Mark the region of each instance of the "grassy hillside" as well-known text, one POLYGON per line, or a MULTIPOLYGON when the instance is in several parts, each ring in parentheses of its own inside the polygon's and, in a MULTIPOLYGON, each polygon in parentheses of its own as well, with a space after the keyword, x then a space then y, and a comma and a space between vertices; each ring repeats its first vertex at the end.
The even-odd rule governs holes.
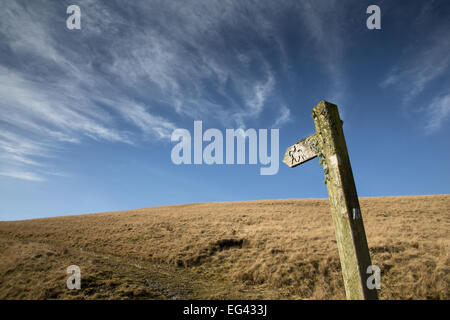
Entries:
MULTIPOLYGON (((93 299, 119 298, 124 299, 244 299, 248 298, 277 299, 344 299, 345 295, 328 199, 299 199, 220 203, 207 203, 139 209, 126 211, 0 223, 0 299, 7 299, 93 299), (66 267, 75 264, 81 268, 82 290, 66 290, 66 267)), ((385 299, 450 299, 450 195, 431 196, 366 198, 360 199, 373 264, 380 266, 382 273, 380 298, 385 299)))

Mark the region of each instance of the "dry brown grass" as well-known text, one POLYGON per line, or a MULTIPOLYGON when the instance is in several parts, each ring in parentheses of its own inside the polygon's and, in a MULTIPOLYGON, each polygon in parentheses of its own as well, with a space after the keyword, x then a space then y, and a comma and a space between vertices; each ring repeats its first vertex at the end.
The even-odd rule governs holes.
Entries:
MULTIPOLYGON (((163 299, 167 298, 238 299, 254 298, 269 299, 344 299, 345 295, 328 199, 301 199, 219 203, 206 203, 150 208, 117 212, 0 223, 0 298, 13 299, 82 298, 126 298, 163 299), (65 288, 66 274, 64 269, 73 264, 80 266, 82 274, 82 290, 72 291, 65 288)), ((364 198, 360 200, 373 262, 382 269, 381 299, 450 299, 450 265, 450 195, 434 196, 364 198)))

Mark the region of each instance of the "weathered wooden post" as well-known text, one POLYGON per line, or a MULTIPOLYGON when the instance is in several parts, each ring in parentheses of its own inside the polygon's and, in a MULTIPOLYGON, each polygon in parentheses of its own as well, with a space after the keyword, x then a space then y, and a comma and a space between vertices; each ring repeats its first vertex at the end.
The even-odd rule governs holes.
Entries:
POLYGON ((294 167, 318 156, 321 157, 320 162, 323 166, 331 207, 344 282, 347 299, 378 299, 377 289, 369 289, 367 285, 367 278, 371 275, 367 273, 367 269, 371 264, 371 260, 355 185, 341 122, 337 106, 322 100, 313 110, 313 116, 316 129, 316 133, 310 137, 302 139, 292 146, 288 148, 282 160, 290 167, 294 167))

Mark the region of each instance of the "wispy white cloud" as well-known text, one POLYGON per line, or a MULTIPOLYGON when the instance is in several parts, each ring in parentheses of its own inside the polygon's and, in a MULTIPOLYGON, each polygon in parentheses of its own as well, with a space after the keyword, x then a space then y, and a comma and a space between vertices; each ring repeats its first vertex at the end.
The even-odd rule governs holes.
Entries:
POLYGON ((345 28, 345 19, 342 18, 342 10, 348 8, 340 1, 317 1, 308 0, 298 3, 301 7, 300 13, 303 21, 303 25, 306 29, 316 48, 315 53, 331 82, 331 86, 327 95, 327 99, 344 107, 345 105, 346 80, 344 74, 343 67, 345 36, 346 29, 345 28))
POLYGON ((401 93, 401 103, 408 112, 418 112, 422 115, 420 119, 425 119, 422 126, 426 134, 430 134, 436 132, 448 118, 449 103, 448 99, 449 95, 448 89, 450 62, 450 39, 448 35, 450 24, 448 19, 436 19, 436 13, 440 11, 437 2, 424 2, 417 16, 410 23, 411 34, 415 39, 399 54, 399 62, 392 67, 380 84, 383 89, 393 88, 401 93), (433 96, 438 98, 428 98, 433 96), (424 103, 424 99, 429 101, 424 103), (424 104, 428 106, 422 108, 424 104))
POLYGON ((79 144, 88 139, 116 143, 138 144, 143 140, 159 140, 168 138, 172 130, 188 119, 199 119, 215 121, 224 125, 246 126, 248 122, 263 121, 266 127, 275 119, 274 126, 281 126, 291 118, 291 108, 278 91, 280 73, 287 69, 286 44, 280 34, 284 15, 294 10, 303 18, 307 30, 316 46, 316 53, 332 80, 331 96, 343 93, 341 27, 327 29, 321 16, 330 12, 330 6, 338 10, 337 1, 325 5, 310 1, 297 5, 287 1, 224 1, 212 0, 207 2, 187 1, 182 5, 167 1, 136 1, 128 5, 126 10, 118 9, 113 2, 86 0, 78 2, 82 9, 82 29, 78 32, 65 30, 63 5, 59 3, 45 8, 33 2, 25 8, 23 2, 13 1, 5 3, 0 14, 0 35, 5 39, 4 47, 12 54, 0 57, 0 121, 6 124, 9 131, 40 146, 41 155, 32 154, 22 142, 13 149, 10 144, 3 145, 3 165, 7 168, 14 166, 27 172, 47 162, 40 155, 54 156, 59 145, 79 144))
POLYGON ((245 120, 250 118, 254 118, 259 116, 263 110, 268 97, 274 89, 275 81, 273 74, 268 70, 265 80, 254 83, 252 87, 246 90, 246 95, 244 98, 245 105, 247 108, 241 110, 233 115, 236 122, 240 127, 245 127, 245 120))
POLYGON ((227 33, 238 34, 244 28, 251 34, 263 39, 260 35, 259 24, 253 25, 257 21, 265 21, 266 26, 270 22, 256 18, 259 6, 254 6, 254 16, 249 17, 238 2, 224 3, 212 0, 207 6, 196 2, 191 2, 180 11, 178 7, 168 3, 171 19, 178 23, 167 24, 162 21, 168 13, 155 15, 152 6, 138 7, 140 11, 149 16, 148 26, 139 26, 136 31, 128 37, 122 37, 116 40, 118 48, 127 48, 127 50, 119 50, 111 52, 114 63, 108 66, 108 70, 127 83, 133 84, 135 89, 141 95, 143 91, 153 99, 170 107, 179 115, 194 118, 214 118, 218 121, 233 119, 240 124, 245 118, 249 119, 258 117, 266 106, 266 98, 271 92, 275 81, 267 59, 258 53, 252 45, 247 43, 248 49, 242 49, 242 41, 233 45, 234 38, 227 42, 223 40, 227 33), (144 89, 142 83, 148 84, 144 89), (233 116, 236 112, 239 116, 233 116))
POLYGON ((262 110, 264 106, 265 101, 270 93, 273 89, 275 82, 273 75, 269 74, 265 82, 259 83, 255 85, 250 99, 247 100, 247 104, 254 115, 259 115, 262 110))
POLYGON ((424 108, 427 113, 427 121, 425 126, 425 130, 427 134, 431 134, 439 130, 445 121, 447 121, 450 117, 450 93, 440 97, 435 98, 428 107, 424 108))
POLYGON ((67 140, 71 140, 64 135, 64 131, 77 131, 101 139, 112 141, 128 142, 127 138, 122 135, 118 131, 110 129, 99 121, 100 115, 95 120, 94 110, 100 110, 94 105, 90 105, 83 95, 85 91, 81 89, 77 93, 81 96, 74 96, 63 87, 41 84, 37 84, 29 80, 24 79, 20 74, 12 70, 0 66, 0 95, 3 99, 0 103, 0 110, 3 111, 0 119, 13 124, 17 123, 19 126, 23 124, 39 126, 40 124, 47 128, 56 128, 61 131, 54 131, 49 134, 67 140))
POLYGON ((393 68, 382 82, 381 86, 385 88, 393 85, 399 88, 403 93, 403 102, 408 103, 425 89, 430 83, 446 73, 450 65, 450 39, 447 37, 440 38, 434 40, 432 44, 428 46, 424 46, 426 49, 419 50, 410 56, 398 65, 393 68))
POLYGON ((0 132, 0 150, 10 154, 22 156, 34 156, 45 157, 49 155, 46 153, 47 145, 42 142, 35 141, 33 138, 28 138, 23 136, 9 131, 4 130, 0 132))
POLYGON ((23 177, 24 180, 45 181, 41 174, 33 173, 33 169, 38 168, 40 170, 43 165, 40 160, 51 157, 48 152, 50 146, 42 142, 34 141, 34 140, 15 133, 4 130, 0 132, 0 169, 1 175, 5 176, 18 178, 23 177))
POLYGON ((157 139, 166 139, 170 138, 172 131, 177 128, 175 124, 168 120, 160 116, 154 115, 150 113, 145 105, 137 103, 128 99, 114 100, 104 98, 100 100, 115 109, 124 119, 141 129, 145 133, 157 139))
POLYGON ((0 171, 0 176, 2 176, 19 179, 24 180, 33 181, 37 181, 41 182, 46 180, 45 178, 36 174, 32 172, 20 171, 0 171))
MULTIPOLYGON (((3 124, 0 136, 0 167, 3 176, 36 181, 44 181, 43 175, 47 175, 50 171, 45 171, 40 168, 46 163, 45 158, 53 155, 58 143, 79 143, 86 137, 99 141, 119 142, 133 144, 132 137, 133 133, 120 129, 113 114, 115 110, 108 110, 97 104, 107 93, 102 91, 106 88, 114 94, 108 93, 108 97, 124 99, 114 91, 108 81, 92 67, 96 56, 87 59, 86 63, 73 63, 82 60, 84 45, 79 44, 82 50, 70 52, 65 47, 68 43, 61 44, 55 36, 54 27, 54 11, 45 12, 38 6, 32 10, 26 9, 18 2, 11 2, 5 5, 0 14, 1 34, 5 39, 5 43, 15 56, 25 58, 10 62, 3 56, 0 62, 0 120, 3 124)), ((166 138, 173 124, 167 125, 162 117, 152 115, 142 108, 131 105, 125 113, 126 106, 121 106, 124 119, 147 131, 156 131, 156 138, 166 138)), ((60 26, 64 33, 64 25, 60 26)), ((126 47, 119 50, 126 51, 126 47)))
POLYGON ((282 125, 291 121, 291 114, 290 109, 285 106, 286 105, 281 105, 279 110, 280 114, 279 115, 272 126, 274 128, 278 128, 282 126, 282 125))

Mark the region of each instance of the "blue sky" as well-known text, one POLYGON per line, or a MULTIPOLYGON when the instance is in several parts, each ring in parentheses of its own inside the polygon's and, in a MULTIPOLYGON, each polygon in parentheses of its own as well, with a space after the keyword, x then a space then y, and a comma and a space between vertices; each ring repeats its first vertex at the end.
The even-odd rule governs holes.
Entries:
POLYGON ((173 165, 170 156, 173 145, 169 138, 175 128, 186 128, 192 132, 194 120, 202 120, 204 129, 216 128, 225 132, 225 128, 280 128, 280 158, 287 147, 314 132, 311 110, 322 98, 339 105, 359 196, 442 194, 450 192, 450 90, 450 11, 449 1, 243 1, 239 0, 167 1, 21 1, 3 1, 0 16, 0 220, 11 220, 137 208, 178 203, 267 199, 328 197, 322 169, 316 159, 292 170, 280 162, 279 174, 264 177, 259 174, 260 165, 173 165), (66 9, 71 3, 81 7, 81 30, 68 30, 66 9), (371 3, 381 7, 381 30, 368 30, 366 9, 371 3))

